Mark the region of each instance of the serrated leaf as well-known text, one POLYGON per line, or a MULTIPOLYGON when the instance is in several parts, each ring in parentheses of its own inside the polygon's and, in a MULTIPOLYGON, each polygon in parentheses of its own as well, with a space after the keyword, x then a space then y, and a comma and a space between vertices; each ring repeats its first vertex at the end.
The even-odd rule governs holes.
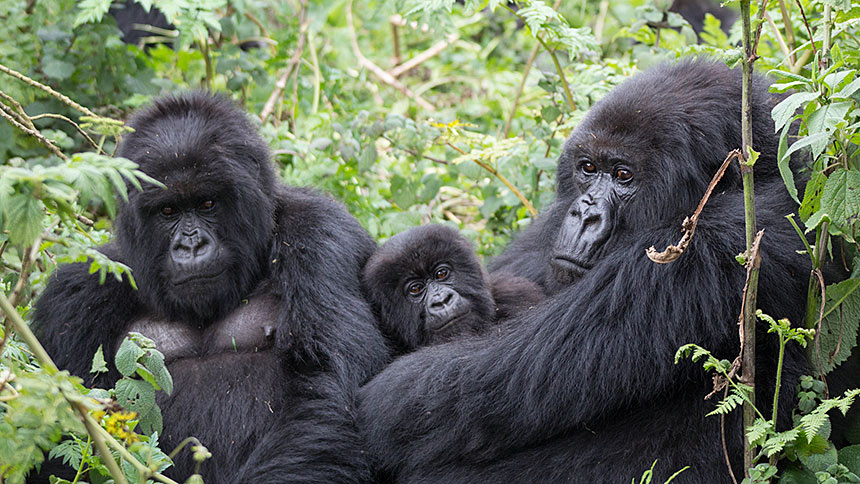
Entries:
POLYGON ((107 12, 113 0, 82 0, 77 3, 80 10, 75 19, 74 28, 85 23, 98 23, 107 12))
POLYGON ((150 435, 154 433, 159 433, 162 431, 163 425, 162 415, 159 407, 154 404, 147 413, 139 416, 139 432, 146 435, 150 435))
POLYGON ((138 360, 145 353, 142 349, 128 337, 125 337, 117 352, 115 359, 116 367, 123 376, 128 377, 135 373, 136 371, 138 360))
POLYGON ((772 110, 771 114, 775 124, 775 132, 779 132, 787 124, 793 119, 796 114, 798 108, 804 104, 818 98, 819 92, 800 92, 791 95, 776 105, 772 110))
POLYGON ((849 279, 839 283, 828 286, 826 291, 827 301, 825 305, 825 316, 822 322, 818 345, 809 345, 810 358, 814 365, 818 364, 819 354, 816 350, 819 345, 821 365, 825 373, 828 373, 848 358, 857 341, 858 325, 860 325, 860 293, 857 289, 860 284, 860 279, 849 279))
POLYGON ((145 416, 155 405, 155 389, 148 383, 144 381, 127 378, 122 378, 116 383, 115 390, 117 401, 121 406, 127 410, 137 412, 139 416, 145 416))
POLYGON ((790 124, 786 124, 781 133, 780 136, 778 148, 778 169, 788 192, 793 199, 799 204, 801 203, 797 195, 797 190, 794 178, 794 173, 790 166, 790 158, 783 156, 787 150, 787 142, 790 124))
POLYGON ((104 355, 102 345, 99 346, 93 358, 91 367, 90 372, 96 374, 101 373, 108 372, 107 364, 104 355))
POLYGON ((41 219, 42 217, 42 204, 37 200, 28 194, 24 193, 17 193, 8 197, 4 197, 5 204, 4 208, 6 228, 10 231, 9 240, 12 244, 26 246, 30 245, 42 231, 41 219))
POLYGON ((853 445, 845 447, 838 450, 838 459, 839 463, 846 466, 849 470, 855 474, 860 474, 860 445, 853 445))
POLYGON ((833 223, 837 225, 843 233, 853 236, 856 231, 857 223, 860 218, 860 171, 854 170, 839 170, 832 173, 828 178, 823 190, 820 210, 828 213, 833 223))
POLYGON ((164 362, 164 357, 162 353, 156 350, 151 349, 146 351, 145 355, 141 358, 140 362, 150 373, 159 387, 168 394, 171 394, 173 389, 173 380, 164 362))

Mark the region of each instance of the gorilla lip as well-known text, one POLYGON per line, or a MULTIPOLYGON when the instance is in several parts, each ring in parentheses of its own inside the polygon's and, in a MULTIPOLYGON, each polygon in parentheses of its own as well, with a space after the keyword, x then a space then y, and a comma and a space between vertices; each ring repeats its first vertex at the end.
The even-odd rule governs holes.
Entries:
POLYGON ((432 328, 432 331, 441 331, 451 326, 462 319, 469 315, 471 311, 466 312, 455 316, 443 324, 443 325, 436 328, 432 328))
POLYGON ((223 269, 216 272, 209 274, 193 275, 174 282, 172 283, 176 286, 184 285, 186 284, 214 279, 226 272, 226 269, 223 269))
POLYGON ((555 255, 552 259, 551 263, 559 269, 581 276, 590 270, 592 266, 562 255, 555 255))

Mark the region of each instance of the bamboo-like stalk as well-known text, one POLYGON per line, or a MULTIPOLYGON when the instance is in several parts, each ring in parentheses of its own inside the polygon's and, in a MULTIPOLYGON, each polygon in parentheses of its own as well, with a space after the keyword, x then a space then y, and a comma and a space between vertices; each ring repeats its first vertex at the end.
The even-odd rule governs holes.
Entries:
MULTIPOLYGON (((750 0, 740 0, 742 27, 742 39, 743 45, 741 118, 742 124, 742 159, 740 164, 743 182, 747 256, 752 257, 752 247, 756 234, 756 227, 753 168, 750 162, 750 151, 753 143, 752 134, 751 113, 752 65, 755 59, 751 37, 750 0)), ((755 420, 755 376, 756 304, 759 269, 755 261, 749 260, 747 264, 753 264, 749 270, 749 280, 743 296, 743 328, 742 381, 751 387, 749 398, 743 405, 743 429, 749 428, 755 420)), ((749 470, 753 465, 755 453, 747 438, 744 438, 744 462, 745 476, 749 478, 749 470)))

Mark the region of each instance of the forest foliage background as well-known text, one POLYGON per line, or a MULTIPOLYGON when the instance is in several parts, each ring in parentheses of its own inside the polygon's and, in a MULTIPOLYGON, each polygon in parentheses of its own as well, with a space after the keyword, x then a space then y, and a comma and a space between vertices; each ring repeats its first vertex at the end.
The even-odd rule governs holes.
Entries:
MULTIPOLYGON (((710 56, 736 66, 740 59, 740 21, 730 28, 708 14, 698 33, 663 0, 586 1, 412 0, 239 0, 142 0, 140 5, 160 8, 174 28, 155 29, 137 45, 124 43, 106 0, 6 0, 0 5, 0 176, 0 295, 24 322, 49 273, 59 264, 89 260, 102 277, 120 277, 128 271, 92 249, 108 240, 118 196, 123 196, 127 183, 147 183, 131 161, 111 158, 126 115, 158 95, 198 87, 228 93, 256 118, 286 183, 319 187, 341 200, 379 242, 414 225, 431 222, 451 224, 473 240, 481 256, 495 255, 553 199, 556 161, 565 138, 594 103, 625 78, 660 61, 690 56, 710 56)), ((852 278, 828 288, 823 299, 815 271, 810 277, 809 318, 793 325, 819 329, 819 339, 810 351, 820 377, 847 359, 856 342, 860 310, 856 256, 860 185, 857 147, 860 142, 860 8, 848 0, 769 1, 763 13, 753 4, 754 29, 761 27, 756 70, 771 75, 778 91, 792 93, 773 113, 784 141, 782 166, 794 151, 808 153, 811 161, 802 176, 809 180, 792 220, 814 242, 806 248, 816 269, 831 255, 852 272, 852 278), (788 135, 793 119, 800 131, 788 135)), ((11 337, 12 309, 5 314, 0 375, 0 481, 16 482, 51 449, 80 470, 92 468, 88 482, 105 482, 110 470, 93 455, 90 439, 72 409, 79 404, 100 412, 110 397, 124 402, 121 388, 88 393, 78 381, 43 368, 18 333, 11 337), (57 447, 60 435, 74 436, 57 447)), ((860 446, 838 450, 828 442, 830 424, 822 417, 806 443, 771 432, 773 452, 801 465, 781 475, 784 482, 854 482, 860 472, 860 446)), ((160 425, 150 404, 129 427, 101 412, 99 423, 153 471, 168 465, 152 431, 160 425), (139 439, 121 435, 138 423, 139 439)), ((813 413, 828 396, 824 387, 812 378, 804 381, 798 415, 813 413)), ((167 384, 160 371, 140 363, 125 376, 159 390, 167 384)), ((135 482, 149 475, 122 455, 123 471, 135 482)), ((737 18, 737 1, 715 8, 721 19, 737 18)), ((850 423, 849 444, 860 444, 860 423, 850 423)), ((762 467, 759 483, 774 476, 762 467)))

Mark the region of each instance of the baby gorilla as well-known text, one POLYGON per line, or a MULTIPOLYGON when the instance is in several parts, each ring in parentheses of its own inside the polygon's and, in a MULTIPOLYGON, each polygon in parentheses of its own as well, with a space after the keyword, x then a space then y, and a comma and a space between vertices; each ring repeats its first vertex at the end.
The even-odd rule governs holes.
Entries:
POLYGON ((398 354, 408 353, 419 347, 451 340, 458 336, 479 332, 519 311, 535 305, 546 297, 538 285, 523 278, 500 272, 488 277, 469 242, 452 228, 440 225, 425 225, 408 230, 393 237, 374 253, 363 270, 362 279, 367 296, 379 318, 382 330, 393 343, 398 354))

